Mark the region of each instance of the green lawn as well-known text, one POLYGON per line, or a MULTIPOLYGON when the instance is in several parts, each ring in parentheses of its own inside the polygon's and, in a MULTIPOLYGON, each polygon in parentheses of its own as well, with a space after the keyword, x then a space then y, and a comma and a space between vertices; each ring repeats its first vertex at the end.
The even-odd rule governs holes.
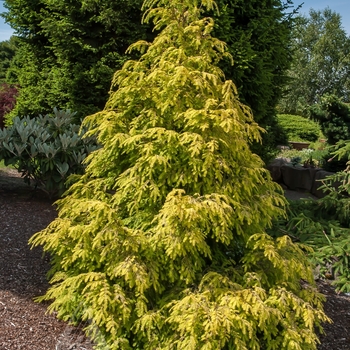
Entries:
POLYGON ((9 168, 13 169, 14 167, 10 165, 8 166, 5 165, 3 160, 0 160, 0 169, 9 168))

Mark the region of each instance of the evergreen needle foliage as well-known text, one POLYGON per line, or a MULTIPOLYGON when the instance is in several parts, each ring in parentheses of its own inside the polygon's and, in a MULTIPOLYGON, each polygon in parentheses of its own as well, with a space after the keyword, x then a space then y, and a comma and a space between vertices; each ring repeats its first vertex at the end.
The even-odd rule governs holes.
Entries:
POLYGON ((274 239, 265 232, 275 218, 284 213, 285 200, 278 185, 273 183, 260 158, 250 151, 249 143, 260 139, 260 130, 248 108, 239 102, 234 83, 225 79, 217 64, 226 54, 225 44, 211 36, 214 24, 212 18, 201 18, 201 9, 212 10, 216 4, 210 0, 145 0, 145 22, 153 20, 159 33, 153 43, 137 42, 129 50, 139 49, 143 55, 138 61, 129 61, 115 74, 109 99, 104 110, 87 118, 88 134, 96 136, 102 147, 88 156, 85 174, 71 178, 72 184, 65 197, 58 201, 59 217, 51 225, 31 238, 31 245, 42 245, 53 257, 51 288, 41 300, 54 300, 49 309, 67 321, 79 313, 80 319, 92 321, 87 329, 99 343, 101 349, 304 349, 315 349, 317 340, 313 327, 328 319, 322 311, 321 299, 313 285, 312 274, 301 247, 292 243, 287 236, 274 239), (300 286, 301 279, 310 282, 300 286))
POLYGON ((346 168, 322 180, 323 185, 321 188, 328 194, 324 197, 316 201, 310 200, 299 201, 290 205, 287 217, 276 222, 276 226, 273 230, 274 234, 278 232, 288 233, 295 239, 312 248, 309 255, 311 261, 321 277, 332 278, 337 290, 341 292, 350 292, 350 258, 349 258, 350 246, 350 141, 340 141, 333 150, 332 154, 334 158, 345 159, 347 160, 346 168))

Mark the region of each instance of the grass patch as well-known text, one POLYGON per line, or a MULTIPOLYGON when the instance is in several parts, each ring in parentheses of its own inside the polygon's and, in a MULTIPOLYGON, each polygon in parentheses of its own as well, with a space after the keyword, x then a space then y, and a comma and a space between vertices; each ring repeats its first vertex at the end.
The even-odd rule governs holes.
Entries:
POLYGON ((15 167, 11 165, 5 165, 4 160, 0 160, 0 169, 15 169, 15 167))

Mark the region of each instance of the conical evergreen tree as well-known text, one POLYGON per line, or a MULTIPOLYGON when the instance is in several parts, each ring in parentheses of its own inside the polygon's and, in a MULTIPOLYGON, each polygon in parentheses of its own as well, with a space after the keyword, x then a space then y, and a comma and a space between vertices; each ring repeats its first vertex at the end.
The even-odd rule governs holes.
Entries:
POLYGON ((80 319, 92 321, 90 329, 95 339, 104 339, 105 349, 279 349, 316 349, 314 327, 327 318, 321 310, 320 297, 312 286, 312 274, 301 249, 286 236, 274 241, 265 231, 275 217, 283 213, 285 203, 279 186, 272 182, 259 157, 251 153, 248 142, 259 139, 261 131, 253 119, 250 110, 239 102, 233 81, 226 81, 217 64, 225 54, 225 44, 210 36, 214 24, 212 18, 201 18, 201 9, 211 10, 214 6, 213 0, 145 0, 145 21, 153 20, 160 33, 152 43, 138 42, 129 49, 139 49, 143 54, 140 60, 127 62, 115 75, 111 94, 104 110, 85 119, 91 134, 96 135, 103 147, 89 156, 85 175, 75 178, 65 197, 58 202, 59 216, 50 226, 32 238, 32 244, 41 245, 53 255, 51 288, 42 299, 54 299, 49 310, 56 310, 59 317, 67 320, 77 313, 80 319), (308 281, 308 287, 301 287, 300 279, 308 281))

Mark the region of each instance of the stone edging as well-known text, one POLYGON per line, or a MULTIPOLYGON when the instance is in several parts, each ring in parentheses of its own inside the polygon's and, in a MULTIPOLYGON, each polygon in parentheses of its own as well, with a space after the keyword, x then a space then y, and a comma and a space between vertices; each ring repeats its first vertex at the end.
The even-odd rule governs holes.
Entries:
POLYGON ((294 166, 289 163, 283 158, 277 158, 267 166, 268 170, 269 170, 274 181, 291 190, 297 191, 308 192, 319 198, 325 197, 326 193, 319 189, 323 185, 322 180, 329 176, 334 174, 334 173, 326 171, 320 168, 305 168, 301 166, 294 166))

